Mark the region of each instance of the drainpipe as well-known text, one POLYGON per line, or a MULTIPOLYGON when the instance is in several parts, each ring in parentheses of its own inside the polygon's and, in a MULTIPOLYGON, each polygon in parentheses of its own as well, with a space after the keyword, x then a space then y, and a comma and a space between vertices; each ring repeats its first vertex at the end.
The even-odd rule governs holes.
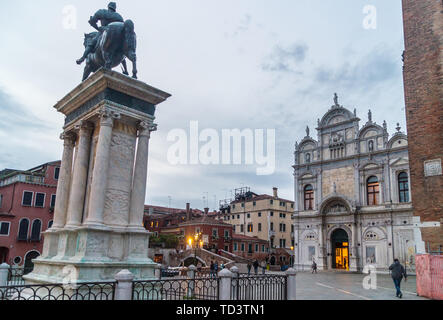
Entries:
POLYGON ((15 191, 16 183, 14 183, 13 188, 11 203, 10 207, 8 211, 8 215, 9 213, 10 215, 13 208, 14 201, 15 195, 15 191))

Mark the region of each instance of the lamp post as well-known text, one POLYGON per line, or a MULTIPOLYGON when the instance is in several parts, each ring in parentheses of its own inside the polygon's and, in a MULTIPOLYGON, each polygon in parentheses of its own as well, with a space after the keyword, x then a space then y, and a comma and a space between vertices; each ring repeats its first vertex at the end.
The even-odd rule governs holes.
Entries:
MULTIPOLYGON (((203 245, 202 236, 202 232, 201 232, 194 234, 194 262, 196 267, 197 265, 197 250, 198 246, 202 247, 203 245)), ((190 237, 189 242, 192 248, 192 245, 193 239, 191 238, 190 237)))

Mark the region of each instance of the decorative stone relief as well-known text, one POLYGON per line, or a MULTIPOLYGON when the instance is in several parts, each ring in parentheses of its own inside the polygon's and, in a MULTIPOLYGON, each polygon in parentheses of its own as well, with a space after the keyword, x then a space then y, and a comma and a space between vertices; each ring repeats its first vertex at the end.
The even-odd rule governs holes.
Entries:
POLYGON ((425 161, 424 163, 425 173, 425 177, 439 176, 442 175, 442 163, 441 159, 435 159, 433 160, 425 161))
POLYGON ((104 216, 106 224, 126 226, 128 221, 130 202, 130 196, 132 185, 133 168, 135 152, 136 139, 135 135, 130 135, 121 131, 113 133, 111 143, 108 183, 105 201, 105 207, 104 216))

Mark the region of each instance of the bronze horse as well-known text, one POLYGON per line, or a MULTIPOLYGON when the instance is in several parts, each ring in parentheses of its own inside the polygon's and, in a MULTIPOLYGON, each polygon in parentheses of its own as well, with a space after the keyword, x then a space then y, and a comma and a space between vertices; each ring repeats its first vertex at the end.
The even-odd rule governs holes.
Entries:
MULTIPOLYGON (((114 22, 109 24, 103 32, 97 44, 95 52, 89 54, 86 59, 86 64, 83 76, 83 81, 87 79, 92 72, 95 72, 102 67, 107 69, 111 69, 121 64, 123 67, 123 73, 129 76, 125 58, 127 58, 131 61, 133 66, 132 73, 132 78, 137 79, 136 54, 136 35, 134 31, 134 25, 131 20, 127 20, 124 22, 114 22)), ((89 34, 85 34, 84 44, 85 48, 92 42, 97 35, 97 31, 89 34)))

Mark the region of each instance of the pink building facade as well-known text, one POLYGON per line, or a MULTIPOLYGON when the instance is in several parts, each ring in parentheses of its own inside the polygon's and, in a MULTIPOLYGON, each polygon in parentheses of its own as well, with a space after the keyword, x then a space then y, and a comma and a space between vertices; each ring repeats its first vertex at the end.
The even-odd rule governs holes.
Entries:
POLYGON ((53 216, 53 211, 55 204, 55 198, 58 178, 61 162, 57 161, 41 165, 26 171, 6 169, 0 172, 0 263, 5 262, 12 266, 24 266, 31 269, 33 268, 32 260, 41 254, 43 246, 43 237, 42 233, 52 226, 53 216))

